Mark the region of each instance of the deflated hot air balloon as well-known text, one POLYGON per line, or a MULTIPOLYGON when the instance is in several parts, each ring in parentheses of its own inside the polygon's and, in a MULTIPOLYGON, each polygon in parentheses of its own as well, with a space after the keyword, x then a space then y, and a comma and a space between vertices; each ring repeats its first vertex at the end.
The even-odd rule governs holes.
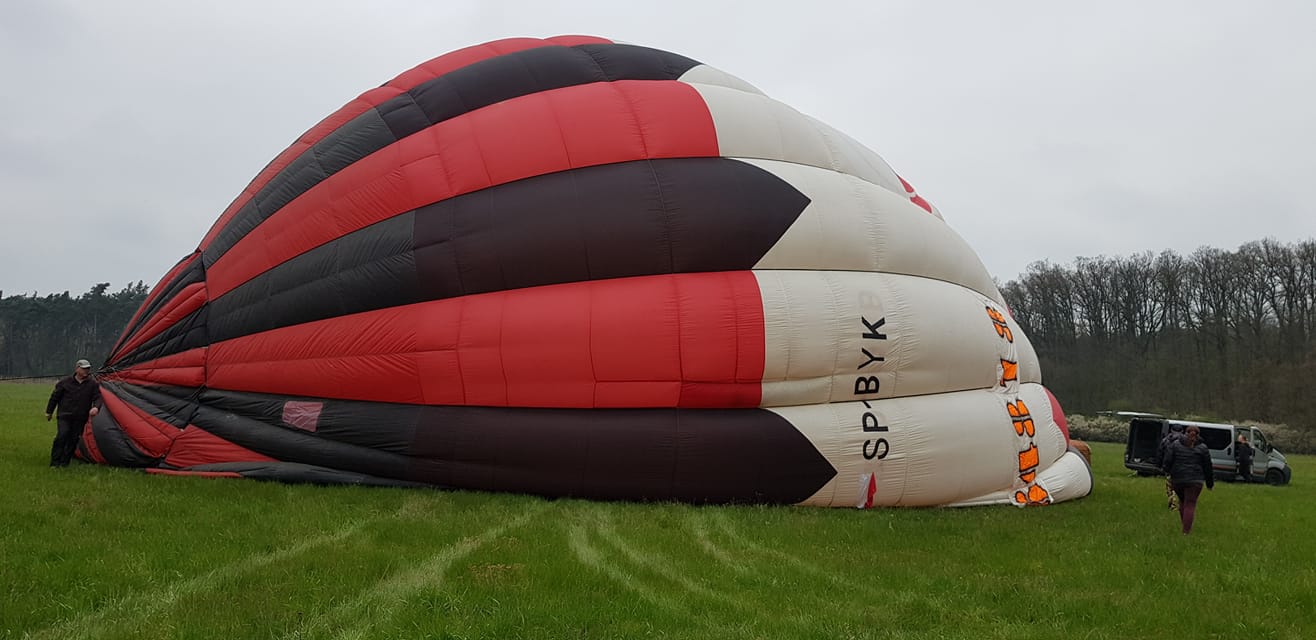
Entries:
POLYGON ((118 341, 101 376, 106 407, 84 432, 79 453, 87 460, 154 471, 310 482, 421 486, 609 499, 859 506, 1044 504, 1087 495, 1092 477, 1082 457, 1070 449, 1062 411, 1041 383, 1037 357, 977 256, 884 160, 853 139, 766 96, 742 80, 680 55, 589 36, 494 41, 443 55, 361 95, 311 129, 269 164, 222 214, 197 248, 160 280, 118 341))

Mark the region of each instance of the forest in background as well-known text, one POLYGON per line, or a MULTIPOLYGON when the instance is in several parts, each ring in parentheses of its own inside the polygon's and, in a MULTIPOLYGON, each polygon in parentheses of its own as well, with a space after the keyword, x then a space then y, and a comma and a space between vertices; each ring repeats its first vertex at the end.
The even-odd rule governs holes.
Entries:
MULTIPOLYGON (((1269 239, 1245 244, 1233 251, 1204 247, 1187 256, 1171 251, 1114 257, 1077 258, 1070 266, 1039 261, 1000 288, 1015 318, 1031 340, 1039 356, 1045 381, 1069 413, 1090 414, 1103 410, 1137 410, 1204 419, 1285 423, 1305 431, 1316 425, 1316 404, 1309 399, 1316 376, 1316 239, 1287 244, 1269 239)), ((123 328, 146 296, 149 289, 139 281, 111 294, 106 282, 81 295, 0 295, 0 378, 68 374, 77 358, 86 357, 99 367, 123 328)))
POLYGON ((1100 410, 1136 410, 1209 420, 1284 423, 1304 431, 1316 426, 1316 407, 1311 400, 1311 387, 1316 378, 1316 239, 1287 244, 1270 239, 1244 244, 1234 251, 1205 247, 1185 256, 1169 251, 1118 257, 1077 258, 1069 267, 1043 262, 1031 264, 1023 275, 1000 288, 1016 319, 1034 345, 1041 362, 1043 380, 1068 413, 1091 414, 1100 410))
POLYGON ((77 359, 86 358, 98 369, 128 322, 147 296, 148 287, 139 281, 113 293, 108 293, 110 283, 100 283, 84 294, 74 297, 67 292, 43 296, 31 295, 13 295, 6 297, 0 291, 0 379, 36 376, 67 375, 72 373, 77 359))

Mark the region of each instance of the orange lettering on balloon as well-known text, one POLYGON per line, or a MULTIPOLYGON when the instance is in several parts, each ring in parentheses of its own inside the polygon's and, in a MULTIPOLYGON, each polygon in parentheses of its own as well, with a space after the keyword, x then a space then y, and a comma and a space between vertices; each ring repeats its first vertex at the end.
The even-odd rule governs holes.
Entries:
POLYGON ((1022 473, 1034 469, 1039 465, 1040 461, 1039 451, 1036 445, 1031 445, 1028 449, 1019 453, 1019 471, 1022 473))
POLYGON ((1018 381, 1018 363, 1009 361, 1004 359, 1000 360, 1003 371, 1001 380, 1003 387, 1007 382, 1018 381))
POLYGON ((1008 325, 1000 312, 990 307, 986 307, 988 314, 992 321, 997 334, 1008 342, 1013 343, 1013 336, 1012 331, 1008 325))
POLYGON ((1022 436, 1026 434, 1030 438, 1035 435, 1035 427, 1034 422, 1029 414, 1029 410, 1023 400, 1019 400, 1014 403, 1007 402, 1007 409, 1011 416, 1015 431, 1018 435, 1022 436))

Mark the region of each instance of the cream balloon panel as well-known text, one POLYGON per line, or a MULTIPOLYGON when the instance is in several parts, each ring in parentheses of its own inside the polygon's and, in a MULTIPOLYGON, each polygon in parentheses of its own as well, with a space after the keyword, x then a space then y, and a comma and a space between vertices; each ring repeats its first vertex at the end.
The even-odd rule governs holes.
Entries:
POLYGON ((822 168, 854 176, 898 194, 907 194, 899 177, 878 155, 832 128, 766 96, 721 86, 699 84, 694 86, 707 104, 717 132, 719 149, 722 157, 780 160, 822 168))
MULTIPOLYGON (((1084 458, 1077 451, 1069 450, 1056 462, 1039 473, 1037 484, 1047 491, 1050 502, 1055 503, 1084 497, 1090 494, 1093 486, 1092 472, 1084 458)), ((1011 488, 992 492, 979 497, 947 504, 946 506, 980 506, 1018 504, 1015 499, 1018 488, 1011 488)))
MULTIPOLYGON (((850 156, 851 163, 863 163, 869 166, 871 170, 885 176, 894 176, 899 189, 895 191, 903 196, 908 196, 913 193, 905 189, 913 187, 902 181, 886 161, 875 152, 847 134, 809 116, 805 116, 817 127, 824 132, 826 137, 839 147, 840 151, 850 156)), ((944 219, 939 210, 929 202, 930 210, 924 210, 939 220, 944 219)))
POLYGON ((783 236, 757 264, 755 269, 808 269, 885 272, 920 276, 959 284, 1003 304, 1003 299, 977 254, 953 229, 901 195, 851 175, 807 165, 779 161, 745 159, 746 163, 759 167, 789 183, 809 198, 810 203, 783 236))
POLYGON ((679 80, 688 84, 716 86, 759 95, 764 95, 758 88, 738 77, 706 64, 701 64, 693 67, 682 75, 679 80))
MULTIPOLYGON (((903 196, 907 194, 905 186, 892 168, 879 155, 841 131, 766 96, 756 87, 735 76, 707 65, 699 65, 684 73, 680 80, 696 87, 709 106, 719 133, 719 143, 723 156, 788 160, 842 172, 862 178, 903 196), (762 135, 763 131, 776 131, 777 138, 762 135), (727 92, 737 92, 745 95, 737 96, 727 92)), ((943 216, 933 206, 931 213, 939 219, 943 216)))
POLYGON ((1026 339, 1016 330, 1012 344, 997 334, 990 311, 1005 314, 999 305, 979 293, 939 280, 896 274, 862 272, 755 270, 764 309, 765 357, 761 406, 783 406, 911 396, 1004 386, 1003 377, 1016 378, 1020 382, 1041 382, 1037 359, 1026 339), (1017 365, 1017 375, 1008 376, 1002 361, 1017 365))
POLYGON ((923 506, 973 502, 990 496, 997 502, 1013 502, 1014 492, 1028 488, 1020 474, 1032 471, 1038 474, 1037 484, 1058 497, 1080 497, 1090 490, 1066 463, 1058 472, 1047 473, 1068 452, 1065 437, 1053 418, 1047 393, 1038 383, 1019 384, 1017 397, 984 389, 922 396, 770 409, 784 417, 806 435, 837 471, 837 475, 804 503, 819 506, 861 505, 871 481, 874 488, 870 506, 923 506), (1034 425, 1034 436, 1019 435, 1006 403, 1024 401, 1034 425))

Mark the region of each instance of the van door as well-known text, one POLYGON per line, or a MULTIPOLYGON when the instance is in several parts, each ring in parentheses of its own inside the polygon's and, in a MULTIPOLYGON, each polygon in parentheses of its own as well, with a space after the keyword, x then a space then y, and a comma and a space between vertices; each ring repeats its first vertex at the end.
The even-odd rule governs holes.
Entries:
POLYGON ((1267 471, 1269 459, 1269 445, 1263 433, 1259 430, 1253 428, 1250 442, 1254 449, 1254 455, 1252 469, 1253 479, 1263 479, 1267 471))
POLYGON ((1206 425, 1198 424, 1200 441, 1205 443, 1210 451, 1211 460, 1214 470, 1220 474, 1232 473, 1236 466, 1233 456, 1233 450, 1234 428, 1226 425, 1206 425))

